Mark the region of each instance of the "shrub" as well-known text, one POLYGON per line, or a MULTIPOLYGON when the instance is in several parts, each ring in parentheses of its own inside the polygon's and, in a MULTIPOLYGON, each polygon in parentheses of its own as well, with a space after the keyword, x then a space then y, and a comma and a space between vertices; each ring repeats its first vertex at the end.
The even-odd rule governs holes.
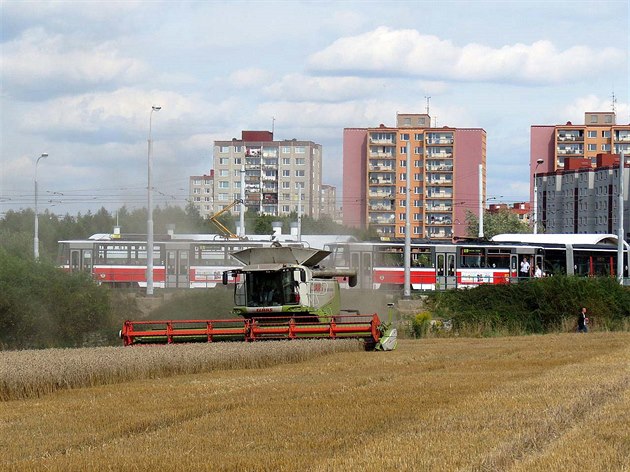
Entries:
POLYGON ((94 340, 98 338, 100 344, 113 342, 117 329, 111 313, 108 289, 98 286, 85 274, 67 274, 49 264, 26 260, 10 255, 4 250, 0 248, 0 349, 13 349, 80 346, 86 344, 88 339, 94 340))
POLYGON ((544 278, 527 280, 516 284, 494 285, 483 285, 473 289, 431 293, 428 298, 428 304, 434 316, 453 320, 454 329, 459 332, 472 332, 478 335, 487 336, 494 335, 498 333, 515 335, 572 330, 581 306, 587 307, 592 326, 596 329, 615 330, 624 329, 630 319, 630 289, 619 285, 615 279, 608 277, 588 278, 555 276, 544 278))
POLYGON ((423 311, 415 316, 412 320, 411 327, 413 336, 418 338, 421 337, 426 337, 428 331, 431 325, 431 314, 427 311, 423 311))

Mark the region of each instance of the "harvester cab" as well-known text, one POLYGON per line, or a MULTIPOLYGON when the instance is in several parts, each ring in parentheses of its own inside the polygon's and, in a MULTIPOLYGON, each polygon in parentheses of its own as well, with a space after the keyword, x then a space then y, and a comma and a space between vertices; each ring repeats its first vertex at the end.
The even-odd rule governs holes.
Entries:
POLYGON ((318 265, 330 252, 322 250, 309 248, 276 246, 267 248, 250 248, 231 254, 245 266, 224 272, 222 281, 226 285, 234 283, 234 299, 233 318, 217 320, 126 321, 121 334, 124 344, 232 341, 250 341, 279 339, 328 338, 357 338, 363 340, 367 349, 392 350, 395 346, 395 330, 391 330, 391 323, 382 323, 377 314, 341 313, 338 277, 348 277, 350 286, 356 285, 356 272, 351 270, 322 269, 318 265))
POLYGON ((230 280, 235 282, 234 295, 235 306, 233 313, 247 318, 272 316, 278 316, 283 313, 320 318, 340 314, 340 295, 338 282, 332 273, 324 277, 318 275, 317 264, 328 255, 328 251, 306 248, 282 247, 247 249, 232 254, 245 267, 224 272, 223 283, 228 284, 230 280))

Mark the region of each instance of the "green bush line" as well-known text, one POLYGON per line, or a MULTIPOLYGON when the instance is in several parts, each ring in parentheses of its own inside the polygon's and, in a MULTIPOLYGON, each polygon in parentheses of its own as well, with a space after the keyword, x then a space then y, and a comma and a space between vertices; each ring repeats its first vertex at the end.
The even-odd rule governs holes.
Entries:
POLYGON ((587 308, 591 326, 599 330, 616 330, 627 329, 630 319, 630 289, 619 285, 616 279, 606 277, 586 278, 557 276, 539 279, 534 279, 514 284, 480 286, 474 289, 431 293, 428 298, 427 304, 434 318, 451 319, 455 333, 476 331, 483 335, 508 334, 539 334, 570 330, 576 321, 581 307, 587 308))

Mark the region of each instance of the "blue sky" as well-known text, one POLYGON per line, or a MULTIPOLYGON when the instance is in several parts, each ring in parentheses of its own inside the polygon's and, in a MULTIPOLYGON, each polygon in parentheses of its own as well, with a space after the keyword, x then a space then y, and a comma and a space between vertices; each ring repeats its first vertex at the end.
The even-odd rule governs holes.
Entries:
POLYGON ((163 106, 152 118, 154 184, 157 204, 186 204, 189 176, 206 173, 211 169, 213 141, 240 137, 241 129, 270 130, 274 121, 276 139, 309 139, 324 146, 324 182, 341 188, 342 128, 394 125, 396 113, 423 113, 430 95, 430 113, 439 126, 481 127, 487 131, 487 195, 507 203, 528 200, 529 127, 533 124, 583 123, 584 111, 610 111, 614 91, 618 123, 630 123, 629 92, 629 0, 589 1, 239 1, 108 1, 49 2, 1 0, 0 65, 0 213, 33 206, 35 162, 42 152, 50 153, 38 166, 39 207, 60 214, 146 206, 147 142, 151 105, 163 106))

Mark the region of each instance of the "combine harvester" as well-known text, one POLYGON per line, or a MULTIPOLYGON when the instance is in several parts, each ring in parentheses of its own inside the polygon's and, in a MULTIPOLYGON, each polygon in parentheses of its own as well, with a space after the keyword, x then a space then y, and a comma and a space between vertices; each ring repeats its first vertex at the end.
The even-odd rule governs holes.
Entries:
POLYGON ((367 349, 392 350, 396 347, 396 329, 391 328, 391 323, 382 323, 377 314, 365 315, 342 311, 340 307, 340 293, 337 277, 349 277, 351 286, 356 285, 356 271, 318 268, 317 264, 328 255, 330 251, 308 248, 284 247, 278 245, 270 248, 252 248, 239 251, 232 254, 244 267, 223 272, 223 284, 227 285, 231 278, 234 283, 234 318, 209 320, 131 321, 126 321, 120 334, 125 346, 139 344, 233 341, 246 341, 321 338, 355 338, 363 340, 367 349))

